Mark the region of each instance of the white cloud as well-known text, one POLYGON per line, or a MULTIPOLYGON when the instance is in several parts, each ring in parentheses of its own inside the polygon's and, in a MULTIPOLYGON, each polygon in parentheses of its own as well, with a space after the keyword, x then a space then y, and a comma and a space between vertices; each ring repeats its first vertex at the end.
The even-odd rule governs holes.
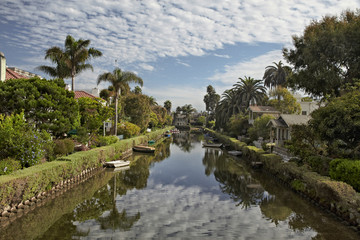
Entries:
POLYGON ((140 218, 128 231, 108 230, 101 229, 96 220, 90 220, 83 222, 75 222, 73 223, 79 231, 88 233, 87 238, 92 239, 106 238, 123 239, 165 239, 170 237, 180 239, 196 239, 200 238, 209 239, 232 239, 236 238, 249 239, 290 239, 294 238, 309 239, 317 234, 311 227, 303 231, 297 232, 289 229, 287 221, 281 221, 276 225, 262 216, 259 206, 253 206, 247 209, 236 207, 236 203, 229 199, 222 200, 218 195, 202 191, 198 186, 186 187, 171 185, 154 184, 150 181, 147 188, 140 191, 135 190, 128 191, 126 195, 116 197, 116 207, 119 212, 125 210, 128 216, 134 216, 140 212, 140 218))
POLYGON ((193 87, 183 86, 165 86, 160 89, 158 88, 152 88, 144 87, 143 92, 147 94, 156 98, 159 105, 163 105, 166 100, 170 100, 172 103, 172 110, 175 110, 177 106, 182 106, 186 104, 190 104, 199 111, 204 110, 205 106, 203 101, 203 97, 206 93, 206 87, 203 89, 193 87))
POLYGON ((214 54, 214 56, 222 58, 226 58, 228 59, 231 57, 228 55, 226 55, 214 54))
POLYGON ((276 50, 267 53, 263 55, 253 58, 247 61, 243 61, 233 65, 229 66, 229 65, 224 67, 224 71, 220 73, 217 73, 209 78, 209 80, 217 82, 217 81, 222 83, 226 85, 233 84, 237 82, 239 77, 242 78, 245 76, 251 77, 257 79, 262 79, 266 66, 271 65, 271 63, 280 61, 281 59, 283 62, 282 54, 281 50, 276 50))

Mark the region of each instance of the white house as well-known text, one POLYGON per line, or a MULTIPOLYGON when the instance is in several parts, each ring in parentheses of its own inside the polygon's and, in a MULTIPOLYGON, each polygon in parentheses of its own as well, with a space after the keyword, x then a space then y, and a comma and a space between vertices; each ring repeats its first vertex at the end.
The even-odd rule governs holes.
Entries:
POLYGON ((305 115, 285 114, 281 114, 277 119, 273 119, 269 121, 268 126, 271 126, 270 135, 270 142, 275 143, 277 147, 278 146, 280 147, 284 145, 284 141, 292 139, 291 138, 291 130, 293 125, 303 124, 307 124, 308 122, 311 118, 309 115, 305 115))

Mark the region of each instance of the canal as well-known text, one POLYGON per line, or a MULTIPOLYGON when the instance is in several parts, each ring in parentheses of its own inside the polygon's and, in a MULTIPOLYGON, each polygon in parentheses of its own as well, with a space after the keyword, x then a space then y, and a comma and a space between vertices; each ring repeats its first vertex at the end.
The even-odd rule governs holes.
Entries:
POLYGON ((335 218, 320 210, 288 189, 261 170, 253 170, 246 164, 246 160, 230 156, 225 151, 202 147, 203 136, 186 132, 171 136, 158 146, 155 155, 134 154, 130 159, 131 163, 130 168, 119 171, 102 171, 53 199, 48 200, 28 213, 0 229, 0 239, 147 239, 321 239, 359 239, 359 234, 343 224, 335 218))

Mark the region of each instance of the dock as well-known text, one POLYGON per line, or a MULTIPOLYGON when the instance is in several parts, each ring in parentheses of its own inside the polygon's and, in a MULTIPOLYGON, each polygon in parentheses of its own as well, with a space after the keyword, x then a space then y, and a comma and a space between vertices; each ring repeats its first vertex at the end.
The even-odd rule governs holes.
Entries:
POLYGON ((130 162, 129 161, 117 160, 115 161, 106 162, 105 165, 104 163, 105 167, 110 168, 117 168, 122 167, 129 166, 130 162))

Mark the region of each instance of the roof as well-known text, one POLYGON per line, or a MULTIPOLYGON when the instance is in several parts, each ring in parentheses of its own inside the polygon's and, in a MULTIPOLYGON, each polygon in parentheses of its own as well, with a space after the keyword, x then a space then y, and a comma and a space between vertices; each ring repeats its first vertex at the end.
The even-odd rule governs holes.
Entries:
POLYGON ((270 124, 270 123, 275 127, 281 127, 286 128, 292 126, 292 125, 307 124, 308 122, 311 118, 311 116, 307 115, 286 114, 285 114, 281 114, 279 118, 270 120, 268 124, 270 124))
POLYGON ((280 112, 273 107, 271 106, 262 106, 252 105, 254 106, 249 106, 249 109, 253 112, 270 113, 276 113, 280 114, 280 112))
POLYGON ((11 70, 13 69, 6 68, 6 75, 5 80, 14 79, 20 79, 24 78, 27 79, 27 77, 15 72, 16 71, 11 70))
POLYGON ((91 94, 84 91, 75 91, 74 94, 74 98, 76 99, 84 97, 96 99, 94 98, 98 98, 97 97, 91 94))

